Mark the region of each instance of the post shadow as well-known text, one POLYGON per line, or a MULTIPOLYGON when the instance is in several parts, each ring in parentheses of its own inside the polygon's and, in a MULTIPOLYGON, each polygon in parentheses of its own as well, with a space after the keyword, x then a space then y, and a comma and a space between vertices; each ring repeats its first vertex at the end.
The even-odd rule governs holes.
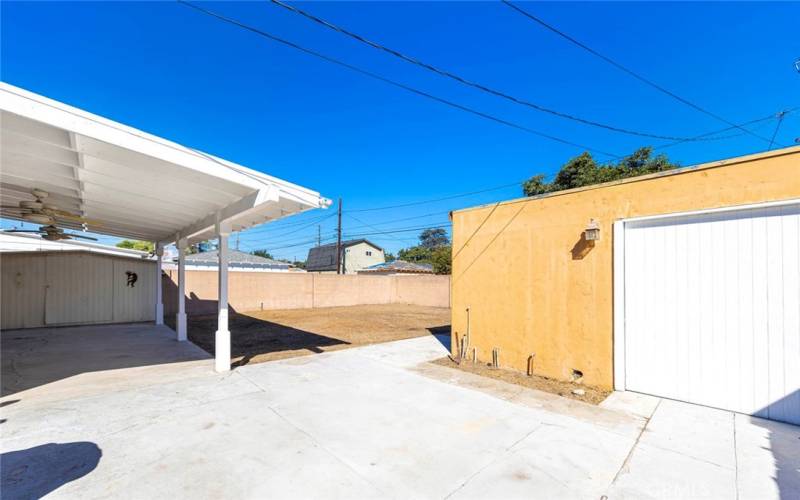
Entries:
POLYGON ((71 442, 69 443, 50 443, 21 450, 7 452, 0 455, 0 490, 4 499, 38 499, 56 490, 66 484, 87 475, 96 468, 102 456, 102 450, 93 442, 71 442))

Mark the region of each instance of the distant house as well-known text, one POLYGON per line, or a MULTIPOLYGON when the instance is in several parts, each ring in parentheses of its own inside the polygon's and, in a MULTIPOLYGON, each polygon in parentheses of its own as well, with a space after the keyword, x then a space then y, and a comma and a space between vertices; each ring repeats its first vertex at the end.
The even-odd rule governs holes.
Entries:
MULTIPOLYGON (((288 263, 275 260, 232 249, 229 249, 229 258, 228 267, 229 271, 264 272, 289 272, 292 266, 288 263)), ((218 254, 216 250, 187 255, 185 258, 186 270, 212 271, 216 271, 218 267, 218 254)), ((177 259, 173 259, 173 266, 165 263, 164 268, 168 270, 176 265, 177 259)))
POLYGON ((435 274, 431 264, 423 264, 413 263, 401 260, 395 260, 395 261, 376 264, 358 271, 358 274, 381 275, 410 274, 435 274))
MULTIPOLYGON (((354 274, 361 270, 376 264, 385 263, 384 252, 382 248, 365 239, 342 241, 342 268, 345 274, 354 274)), ((306 265, 307 272, 336 273, 336 243, 310 248, 306 265)))

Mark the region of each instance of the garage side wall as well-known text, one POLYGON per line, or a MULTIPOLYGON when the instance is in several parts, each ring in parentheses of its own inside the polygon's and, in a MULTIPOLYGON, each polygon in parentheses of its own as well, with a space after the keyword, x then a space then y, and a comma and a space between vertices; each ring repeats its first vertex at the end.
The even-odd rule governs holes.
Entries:
POLYGON ((88 252, 56 251, 45 252, 3 253, 0 257, 2 287, 0 328, 7 329, 84 324, 117 323, 144 321, 152 321, 154 316, 155 286, 155 262, 96 254, 88 252), (129 271, 134 278, 128 281, 129 271))
POLYGON ((766 156, 745 158, 684 171, 670 175, 652 176, 599 187, 453 212, 452 320, 454 355, 460 338, 467 333, 469 323, 470 347, 476 347, 479 360, 490 360, 493 347, 500 350, 500 365, 525 372, 531 355, 535 374, 567 380, 575 369, 581 371, 587 384, 610 388, 613 384, 613 307, 612 224, 619 219, 800 198, 800 149, 794 148, 766 156), (600 223, 600 240, 592 245, 583 239, 582 234, 591 218, 600 223))

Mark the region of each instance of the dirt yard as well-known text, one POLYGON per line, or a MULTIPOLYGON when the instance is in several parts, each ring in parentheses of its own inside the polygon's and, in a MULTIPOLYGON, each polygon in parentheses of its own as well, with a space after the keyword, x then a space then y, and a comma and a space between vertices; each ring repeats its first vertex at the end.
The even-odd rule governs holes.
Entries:
POLYGON ((459 364, 455 363, 449 356, 433 361, 433 363, 465 371, 479 375, 530 388, 547 392, 593 404, 599 404, 612 392, 584 385, 580 383, 561 381, 535 375, 531 376, 515 371, 501 368, 493 369, 487 364, 480 362, 474 363, 470 360, 466 360, 459 364), (571 391, 576 389, 583 390, 583 394, 576 394, 571 391))
MULTIPOLYGON (((391 304, 309 309, 260 311, 230 314, 231 348, 233 366, 238 366, 331 351, 369 344, 379 343, 434 334, 450 334, 450 309, 407 305, 391 304)), ((214 354, 214 335, 218 321, 215 315, 190 317, 188 321, 188 334, 191 341, 210 353, 214 354)))

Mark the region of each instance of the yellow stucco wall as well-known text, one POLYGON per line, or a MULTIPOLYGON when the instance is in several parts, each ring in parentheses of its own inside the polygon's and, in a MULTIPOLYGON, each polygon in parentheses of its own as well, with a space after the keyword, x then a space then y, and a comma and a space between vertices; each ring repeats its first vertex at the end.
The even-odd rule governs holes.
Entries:
POLYGON ((476 347, 479 360, 490 361, 492 348, 499 348, 501 366, 526 371, 529 356, 534 352, 534 374, 567 380, 574 369, 583 371, 585 383, 607 388, 613 385, 613 346, 612 227, 614 221, 627 218, 800 198, 800 146, 765 154, 743 157, 702 165, 666 175, 647 176, 597 187, 457 211, 452 214, 453 224, 452 323, 454 355, 461 337, 467 332, 467 311, 469 307, 470 347, 476 347), (581 243, 582 232, 592 217, 601 224, 601 239, 592 247, 581 243))

